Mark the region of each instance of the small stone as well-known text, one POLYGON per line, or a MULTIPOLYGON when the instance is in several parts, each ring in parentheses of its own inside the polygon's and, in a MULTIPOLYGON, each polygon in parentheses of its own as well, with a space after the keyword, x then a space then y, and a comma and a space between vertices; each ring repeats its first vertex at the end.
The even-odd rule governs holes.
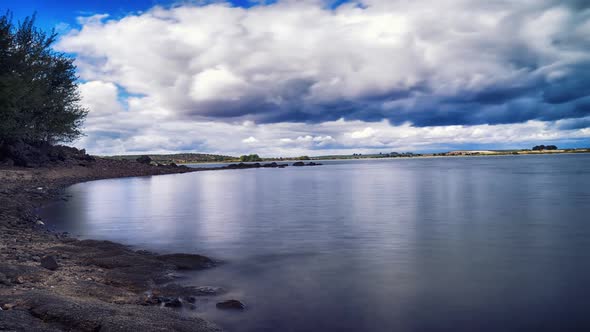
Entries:
POLYGON ((59 267, 57 262, 56 261, 52 256, 43 256, 45 257, 41 258, 41 266, 52 271, 57 269, 59 267))
POLYGON ((42 220, 38 219, 37 221, 36 219, 36 224, 39 225, 45 225, 45 224, 42 220))
POLYGON ((241 302, 237 300, 233 299, 225 301, 223 301, 216 304, 217 309, 228 310, 243 310, 245 309, 245 305, 241 302))

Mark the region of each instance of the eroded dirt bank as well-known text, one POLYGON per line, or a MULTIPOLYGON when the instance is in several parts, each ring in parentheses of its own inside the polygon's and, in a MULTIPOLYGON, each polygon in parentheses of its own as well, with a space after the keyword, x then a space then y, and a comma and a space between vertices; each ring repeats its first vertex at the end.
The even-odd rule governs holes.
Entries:
POLYGON ((219 328, 192 314, 182 314, 178 308, 190 309, 196 298, 216 294, 222 290, 212 287, 185 287, 173 282, 182 275, 182 270, 196 270, 213 267, 217 262, 203 256, 187 254, 161 255, 144 251, 136 251, 120 244, 103 241, 73 239, 64 234, 57 234, 47 231, 42 221, 34 214, 35 208, 50 200, 62 199, 62 188, 75 183, 98 179, 191 172, 196 170, 182 167, 144 165, 136 162, 97 159, 84 164, 31 169, 10 167, 0 167, 0 309, 0 331, 219 331, 219 328))

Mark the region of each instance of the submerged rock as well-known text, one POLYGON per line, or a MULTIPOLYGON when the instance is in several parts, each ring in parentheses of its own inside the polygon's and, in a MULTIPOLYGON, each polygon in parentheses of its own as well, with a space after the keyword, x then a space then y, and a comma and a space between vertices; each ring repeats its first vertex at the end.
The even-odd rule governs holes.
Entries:
POLYGON ((41 266, 52 271, 57 269, 59 266, 55 259, 51 256, 44 256, 41 260, 40 262, 41 266))
POLYGON ((199 255, 193 254, 186 254, 179 253, 175 254, 172 254, 156 256, 158 260, 174 265, 178 270, 191 270, 202 269, 211 267, 215 266, 215 262, 211 259, 207 257, 199 255))
POLYGON ((194 287, 194 288, 198 295, 218 295, 224 293, 225 291, 222 287, 208 286, 197 286, 199 287, 194 287))
POLYGON ((170 299, 167 299, 167 301, 164 301, 164 306, 167 307, 178 308, 182 307, 183 304, 180 298, 174 298, 170 299))
POLYGON ((224 301, 216 303, 216 307, 219 309, 226 310, 243 310, 245 309, 245 305, 241 302, 237 300, 233 299, 224 301))

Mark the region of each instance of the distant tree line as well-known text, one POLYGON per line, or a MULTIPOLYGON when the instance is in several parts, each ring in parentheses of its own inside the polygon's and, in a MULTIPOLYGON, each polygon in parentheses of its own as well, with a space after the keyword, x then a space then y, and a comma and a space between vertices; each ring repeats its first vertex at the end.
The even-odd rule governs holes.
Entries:
POLYGON ((81 135, 80 129, 87 112, 80 104, 80 96, 78 91, 74 60, 62 53, 54 51, 51 47, 58 35, 52 31, 48 34, 35 27, 35 16, 25 18, 22 22, 14 25, 11 12, 0 15, 0 147, 6 142, 20 140, 32 142, 39 141, 50 143, 73 141, 81 135))
POLYGON ((240 156, 240 161, 243 162, 258 162, 263 160, 256 154, 251 154, 249 155, 244 155, 240 156))
POLYGON ((546 145, 548 146, 542 145, 537 145, 539 146, 535 146, 531 149, 534 151, 551 150, 557 150, 558 148, 557 146, 553 145, 546 145))

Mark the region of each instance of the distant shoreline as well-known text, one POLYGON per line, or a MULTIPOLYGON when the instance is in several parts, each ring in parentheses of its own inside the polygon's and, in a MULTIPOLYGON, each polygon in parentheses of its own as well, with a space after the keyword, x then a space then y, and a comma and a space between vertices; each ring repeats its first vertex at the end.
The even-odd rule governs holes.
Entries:
MULTIPOLYGON (((533 151, 529 150, 521 150, 506 152, 476 153, 467 153, 461 154, 445 153, 423 154, 418 154, 410 156, 396 156, 398 157, 386 156, 380 157, 375 155, 350 157, 346 156, 336 157, 310 157, 309 161, 334 161, 357 160, 385 160, 406 159, 429 158, 436 158, 447 157, 451 158, 464 157, 484 157, 507 156, 555 155, 572 154, 579 154, 590 153, 590 149, 569 150, 563 149, 561 150, 533 151)), ((220 161, 218 162, 197 162, 177 163, 180 165, 210 165, 240 163, 240 161, 220 161)), ((280 161, 281 162, 291 162, 302 161, 295 158, 286 159, 266 158, 262 158, 262 162, 280 161)))
MULTIPOLYGON (((164 165, 172 163, 182 165, 205 165, 245 163, 264 162, 293 162, 302 161, 307 162, 311 161, 352 160, 416 158, 448 157, 469 156, 491 156, 514 155, 534 155, 557 154, 567 154, 590 153, 590 148, 577 148, 575 149, 535 150, 526 149, 512 150, 459 150, 437 153, 396 153, 396 152, 376 154, 329 155, 318 156, 284 157, 262 158, 255 160, 244 161, 237 157, 219 155, 195 153, 161 154, 146 154, 156 163, 160 163, 164 165)), ((117 160, 134 160, 142 155, 121 155, 117 156, 101 156, 101 158, 117 160)))

